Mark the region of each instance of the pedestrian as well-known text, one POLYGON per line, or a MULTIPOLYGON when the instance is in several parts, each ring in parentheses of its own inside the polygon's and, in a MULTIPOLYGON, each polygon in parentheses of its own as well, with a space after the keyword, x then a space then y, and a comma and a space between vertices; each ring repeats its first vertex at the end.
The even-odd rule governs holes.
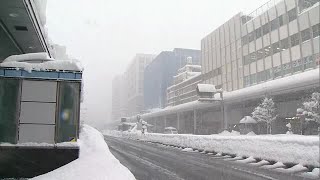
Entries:
POLYGON ((146 122, 142 121, 142 134, 145 134, 146 130, 147 132, 147 127, 146 122))

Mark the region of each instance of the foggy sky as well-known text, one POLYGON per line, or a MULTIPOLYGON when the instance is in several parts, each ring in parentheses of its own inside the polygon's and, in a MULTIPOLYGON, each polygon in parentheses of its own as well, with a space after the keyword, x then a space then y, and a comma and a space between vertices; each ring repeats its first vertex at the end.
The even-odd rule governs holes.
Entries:
POLYGON ((85 101, 84 103, 87 108, 87 123, 98 126, 110 120, 111 106, 111 83, 112 77, 125 71, 127 65, 136 53, 148 53, 157 54, 165 50, 171 50, 174 48, 189 48, 200 49, 200 42, 202 38, 214 30, 240 11, 249 13, 264 4, 268 0, 48 0, 47 9, 47 26, 49 33, 49 37, 56 43, 67 46, 68 54, 80 60, 85 68, 84 74, 85 90, 85 101))

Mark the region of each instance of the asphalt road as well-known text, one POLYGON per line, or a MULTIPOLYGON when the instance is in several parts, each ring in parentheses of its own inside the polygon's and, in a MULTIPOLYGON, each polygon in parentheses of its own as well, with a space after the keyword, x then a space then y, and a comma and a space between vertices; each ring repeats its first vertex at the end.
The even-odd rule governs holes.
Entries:
POLYGON ((137 180, 217 180, 271 180, 275 179, 286 180, 304 179, 295 175, 291 175, 278 172, 272 170, 268 170, 232 161, 226 161, 227 158, 193 152, 184 152, 179 149, 174 148, 152 143, 121 138, 106 136, 105 138, 110 150, 117 159, 133 173, 137 180))

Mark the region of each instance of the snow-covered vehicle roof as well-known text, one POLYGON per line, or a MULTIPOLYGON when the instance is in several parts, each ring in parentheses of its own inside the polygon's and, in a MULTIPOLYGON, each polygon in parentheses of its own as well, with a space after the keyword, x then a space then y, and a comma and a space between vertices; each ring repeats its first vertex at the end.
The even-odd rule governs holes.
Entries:
POLYGON ((241 125, 242 123, 247 124, 255 124, 258 122, 255 120, 250 116, 245 116, 244 118, 240 120, 241 125))

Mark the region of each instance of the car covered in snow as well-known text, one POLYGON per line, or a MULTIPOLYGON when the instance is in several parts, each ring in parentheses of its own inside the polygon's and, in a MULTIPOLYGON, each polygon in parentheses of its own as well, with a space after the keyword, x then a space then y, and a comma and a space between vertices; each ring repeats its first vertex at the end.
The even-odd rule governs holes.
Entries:
POLYGON ((178 134, 178 132, 176 128, 172 127, 166 127, 164 130, 164 134, 178 134))

